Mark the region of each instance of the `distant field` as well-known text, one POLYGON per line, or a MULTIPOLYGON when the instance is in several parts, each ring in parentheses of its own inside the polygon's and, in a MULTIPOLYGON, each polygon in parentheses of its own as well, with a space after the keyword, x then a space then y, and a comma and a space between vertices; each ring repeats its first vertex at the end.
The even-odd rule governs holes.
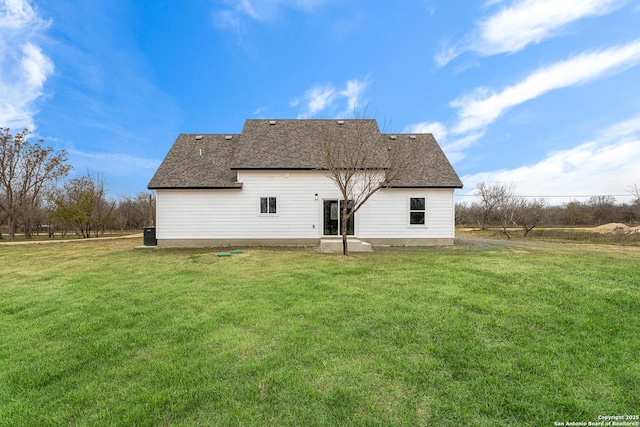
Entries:
MULTIPOLYGON (((514 227, 508 229, 511 240, 522 241, 541 241, 564 242, 589 243, 611 245, 640 246, 640 233, 638 227, 627 227, 626 233, 619 229, 615 229, 615 224, 609 224, 597 227, 542 227, 531 230, 527 237, 523 237, 523 232, 521 228, 514 227)), ((498 238, 507 238, 500 227, 494 227, 484 230, 472 227, 460 227, 456 229, 456 236, 468 236, 498 238)), ((623 223, 619 225, 626 227, 623 223)))
MULTIPOLYGON (((48 232, 41 232, 37 233, 34 233, 28 240, 22 232, 15 235, 15 242, 24 242, 29 243, 36 242, 41 242, 75 240, 85 240, 85 238, 79 234, 72 233, 68 233, 63 236, 61 233, 55 233, 54 237, 49 237, 48 232)), ((98 238, 112 238, 136 235, 142 235, 142 230, 124 230, 122 231, 108 231, 104 233, 99 233, 98 238)), ((9 243, 7 232, 3 231, 2 235, 3 239, 0 239, 0 244, 9 243)), ((94 239, 95 237, 93 233, 89 239, 94 239)))
POLYGON ((0 245, 0 426, 55 425, 299 425, 552 426, 556 422, 598 421, 598 415, 640 415, 640 249, 636 247, 581 245, 526 245, 462 244, 451 248, 391 249, 345 257, 304 250, 246 249, 243 254, 220 259, 214 250, 134 250, 142 239, 97 240, 41 245, 0 245))

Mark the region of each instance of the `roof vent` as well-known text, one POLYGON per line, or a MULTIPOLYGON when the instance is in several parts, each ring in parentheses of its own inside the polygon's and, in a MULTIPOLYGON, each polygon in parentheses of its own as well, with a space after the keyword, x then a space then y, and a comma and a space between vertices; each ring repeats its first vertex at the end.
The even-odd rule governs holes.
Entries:
POLYGON ((389 138, 392 140, 396 140, 397 138, 397 136, 395 135, 389 135, 389 138))
POLYGON ((226 137, 225 135, 225 140, 230 140, 232 139, 232 135, 227 135, 226 137))
POLYGON ((202 135, 198 135, 194 138, 197 140, 201 140, 203 137, 202 135))
POLYGON ((276 123, 276 121, 275 120, 271 120, 270 122, 269 120, 269 125, 275 125, 276 123))
POLYGON ((339 125, 344 125, 345 121, 344 123, 344 120, 338 120, 337 123, 339 125))
POLYGON ((417 136, 415 135, 410 135, 409 138, 413 140, 417 139, 417 136))

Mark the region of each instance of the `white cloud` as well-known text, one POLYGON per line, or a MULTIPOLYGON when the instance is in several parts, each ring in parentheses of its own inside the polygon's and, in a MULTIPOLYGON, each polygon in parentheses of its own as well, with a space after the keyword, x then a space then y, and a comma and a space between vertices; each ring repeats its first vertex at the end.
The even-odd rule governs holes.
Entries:
POLYGON ((422 122, 415 124, 411 125, 405 128, 404 133, 429 133, 434 135, 441 145, 445 141, 448 135, 448 131, 445 125, 439 122, 422 122))
POLYGON ((640 62, 640 39, 626 45, 613 47, 605 50, 582 54, 565 61, 559 62, 533 72, 522 81, 499 92, 495 93, 485 88, 479 88, 474 93, 454 100, 449 105, 459 109, 459 123, 452 129, 452 133, 461 134, 481 129, 490 124, 510 108, 556 89, 583 84, 609 73, 619 72, 634 66, 640 62))
POLYGON ((237 11, 231 10, 223 10, 215 13, 214 18, 214 24, 218 27, 225 29, 229 28, 239 32, 242 27, 240 17, 237 11))
POLYGON ((362 96, 371 83, 368 79, 363 80, 353 79, 347 81, 342 89, 339 89, 332 83, 317 84, 306 91, 303 97, 294 99, 290 102, 290 106, 295 108, 302 106, 303 111, 298 116, 298 118, 311 118, 328 110, 335 112, 340 101, 346 101, 345 109, 335 115, 338 117, 346 117, 357 113, 362 104, 362 96))
POLYGON ((297 118, 309 118, 322 111, 332 104, 336 94, 336 90, 333 84, 319 84, 307 90, 304 96, 304 101, 305 109, 297 118))
POLYGON ((640 170, 637 165, 640 164, 640 115, 629 120, 613 125, 599 134, 595 140, 586 142, 569 149, 548 153, 546 157, 538 163, 517 168, 485 172, 461 177, 467 193, 471 193, 480 182, 492 183, 497 182, 514 183, 520 195, 539 197, 544 196, 553 196, 552 203, 566 202, 580 196, 603 195, 616 195, 618 201, 627 201, 631 197, 626 195, 628 183, 637 182, 640 178, 640 170))
POLYGON ((465 150, 471 146, 485 135, 483 131, 466 135, 450 140, 446 140, 444 144, 441 144, 444 152, 452 163, 456 163, 464 159, 466 156, 465 150))
MULTIPOLYGON (((102 165, 110 165, 106 171, 110 172, 114 172, 114 168, 123 170, 138 169, 140 168, 145 169, 154 170, 158 168, 161 162, 160 160, 147 158, 135 157, 130 155, 117 153, 89 152, 73 149, 69 149, 68 151, 71 155, 93 160, 100 160, 102 165)), ((95 165, 95 163, 89 163, 94 168, 101 168, 95 165)))
POLYGON ((319 7, 334 0, 227 0, 228 7, 222 10, 215 12, 215 21, 218 26, 225 28, 233 28, 237 30, 242 28, 243 24, 247 19, 255 21, 269 22, 275 20, 279 15, 282 9, 291 9, 301 11, 307 13, 311 13, 319 7))
POLYGON ((23 48, 23 55, 20 61, 22 70, 25 72, 24 79, 30 87, 37 88, 42 88, 49 75, 53 72, 54 67, 52 61, 45 55, 44 55, 39 47, 31 43, 26 43, 23 48))
MULTIPOLYGON (((459 110, 455 123, 423 122, 406 127, 409 132, 421 132, 434 133, 450 160, 457 162, 465 157, 464 150, 472 145, 483 136, 486 128, 508 110, 513 107, 557 89, 583 84, 603 76, 623 71, 640 63, 640 39, 628 44, 598 51, 585 53, 540 69, 533 72, 521 81, 498 92, 485 88, 479 88, 471 93, 453 100, 449 105, 459 110)), ((631 126, 636 122, 630 121, 618 125, 622 130, 624 126, 631 126)))
POLYGON ((253 111, 253 115, 259 116, 263 116, 265 112, 270 108, 266 106, 262 106, 264 107, 260 107, 253 111))
POLYGON ((640 115, 623 122, 615 124, 606 130, 601 133, 600 137, 601 139, 616 140, 624 138, 633 137, 635 133, 640 133, 640 115))
POLYGON ((338 116, 347 117, 351 115, 357 115, 362 105, 362 96, 370 84, 368 78, 362 81, 355 79, 347 81, 345 88, 340 91, 339 95, 347 99, 347 108, 338 116))
POLYGON ((360 96, 367 86, 367 82, 361 82, 356 79, 348 81, 345 88, 339 93, 348 99, 348 108, 350 111, 354 110, 358 108, 360 96))
POLYGON ((37 40, 50 24, 38 16, 35 10, 25 0, 0 0, 0 94, 0 125, 15 128, 27 127, 31 129, 35 129, 34 116, 36 112, 35 101, 42 96, 45 82, 53 72, 54 68, 53 62, 45 55, 37 44, 37 40))
MULTIPOLYGON (((443 66, 459 55, 468 50, 472 50, 483 56, 505 53, 513 53, 523 49, 529 44, 537 44, 556 35, 568 24, 587 17, 604 15, 622 6, 626 0, 514 0, 507 6, 502 8, 498 12, 477 24, 477 29, 465 40, 451 46, 445 45, 440 53, 436 55, 435 60, 439 66, 443 66)), ((505 1, 488 1, 487 6, 505 1)))
POLYGON ((423 122, 407 126, 404 130, 405 133, 431 133, 439 143, 449 160, 453 163, 455 163, 463 159, 465 156, 464 150, 470 146, 484 135, 483 131, 472 133, 468 135, 458 136, 454 135, 453 140, 451 137, 452 135, 447 125, 440 122, 423 122))
POLYGON ((0 4, 0 28, 3 32, 8 30, 27 31, 32 30, 34 26, 37 27, 46 26, 47 22, 41 19, 26 0, 3 0, 0 4))
POLYGON ((448 141, 443 145, 443 149, 447 155, 458 160, 460 160, 465 157, 464 150, 468 148, 473 145, 476 141, 480 139, 484 136, 484 132, 482 130, 481 132, 477 132, 464 135, 448 141))
POLYGON ((560 28, 571 22, 587 17, 607 14, 622 4, 620 0, 523 0, 515 3, 510 7, 504 9, 479 24, 480 37, 475 48, 481 55, 491 55, 499 53, 510 53, 518 51, 530 44, 536 44, 557 34, 560 28))
POLYGON ((435 55, 434 59, 436 63, 439 67, 445 67, 449 62, 469 49, 464 43, 458 43, 452 46, 447 43, 443 43, 440 52, 435 55))
POLYGON ((242 12, 243 12, 249 16, 254 19, 260 19, 260 17, 253 7, 253 6, 249 0, 240 0, 240 2, 238 6, 238 10, 242 12))
POLYGON ((491 6, 495 4, 503 3, 504 2, 508 0, 487 0, 484 5, 486 7, 491 6))

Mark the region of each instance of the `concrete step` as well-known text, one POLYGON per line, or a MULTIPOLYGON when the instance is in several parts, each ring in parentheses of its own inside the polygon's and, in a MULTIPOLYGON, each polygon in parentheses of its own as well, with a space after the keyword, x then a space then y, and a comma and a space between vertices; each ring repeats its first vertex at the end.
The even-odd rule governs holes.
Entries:
MULTIPOLYGON (((320 251, 324 253, 341 253, 343 248, 342 247, 342 239, 340 238, 338 239, 321 239, 320 244, 320 251)), ((353 238, 348 238, 347 243, 349 252, 368 252, 372 251, 372 246, 370 243, 366 242, 353 238)))

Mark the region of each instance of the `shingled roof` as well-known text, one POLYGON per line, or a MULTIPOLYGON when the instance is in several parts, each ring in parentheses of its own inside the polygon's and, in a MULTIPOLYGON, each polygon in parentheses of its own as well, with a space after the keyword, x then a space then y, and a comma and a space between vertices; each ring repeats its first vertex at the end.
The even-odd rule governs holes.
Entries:
MULTIPOLYGON (((420 133, 422 134, 402 134, 392 135, 397 139, 389 141, 394 143, 393 147, 410 154, 411 159, 406 168, 402 169, 391 185, 395 187, 417 188, 421 187, 434 188, 462 188, 463 184, 456 173, 432 134, 420 133)), ((391 138, 391 135, 383 135, 383 138, 391 138)), ((400 153, 401 157, 406 154, 400 153)))
MULTIPOLYGON (((366 120, 339 120, 340 124, 335 120, 246 120, 241 137, 231 166, 238 169, 327 169, 323 150, 323 143, 327 138, 347 140, 358 138, 380 144, 380 133, 376 120, 366 120)), ((380 160, 376 163, 367 166, 385 168, 384 161, 380 160)), ((381 146, 376 149, 381 150, 381 146)))
POLYGON ((148 185, 148 189, 167 189, 180 188, 184 189, 211 188, 241 188, 241 183, 236 182, 236 171, 232 170, 230 166, 239 135, 222 135, 210 134, 204 135, 180 134, 148 185))
POLYGON ((431 134, 381 134, 377 122, 373 120, 247 120, 240 135, 206 135, 180 134, 149 184, 148 189, 211 188, 241 188, 241 183, 236 182, 236 170, 248 169, 287 170, 320 170, 327 169, 322 143, 329 138, 348 140, 355 138, 367 139, 366 150, 374 155, 367 156, 367 168, 387 169, 390 165, 389 153, 396 149, 395 154, 410 153, 412 158, 407 166, 391 184, 394 187, 414 187, 461 188, 462 183, 436 141, 431 134))

